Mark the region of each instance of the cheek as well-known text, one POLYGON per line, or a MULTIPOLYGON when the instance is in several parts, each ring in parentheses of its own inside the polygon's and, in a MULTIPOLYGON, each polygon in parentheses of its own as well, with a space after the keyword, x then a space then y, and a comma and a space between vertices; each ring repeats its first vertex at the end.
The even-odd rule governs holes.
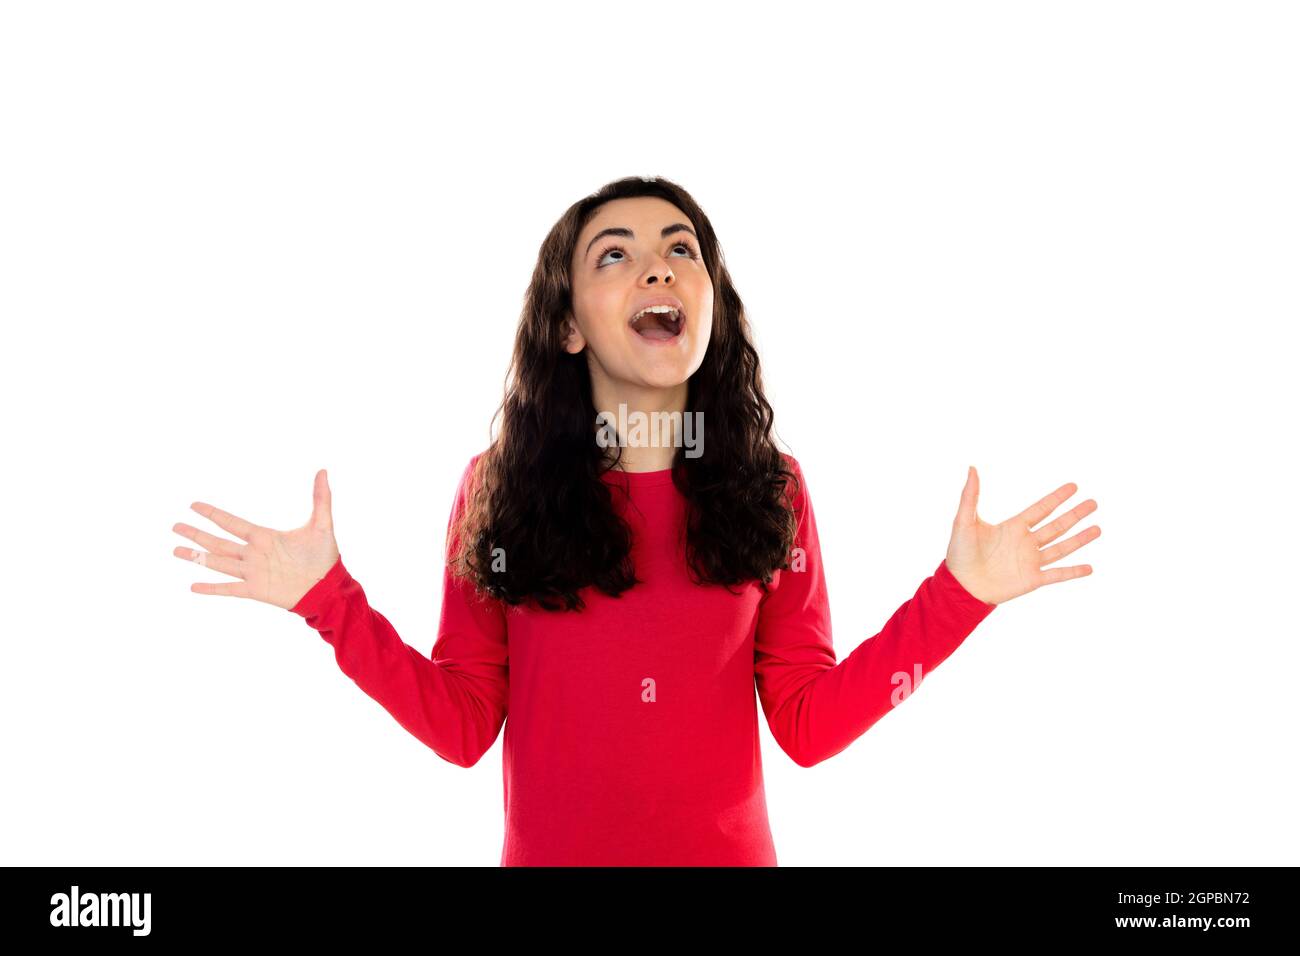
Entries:
POLYGON ((623 321, 619 319, 617 310, 620 306, 591 301, 587 303, 579 326, 582 330, 586 341, 594 353, 607 361, 617 361, 615 357, 627 348, 628 344, 624 339, 623 321))
POLYGON ((594 337, 601 341, 613 341, 623 333, 626 320, 623 313, 626 296, 621 293, 612 292, 605 294, 597 294, 589 298, 588 321, 594 337))
POLYGON ((702 304, 702 311, 698 318, 697 329, 697 335, 702 341, 707 342, 711 336, 713 321, 713 302, 711 297, 707 297, 702 304))
POLYGON ((601 341, 608 338, 611 325, 611 317, 619 307, 610 293, 598 287, 587 286, 573 291, 572 302, 579 327, 588 341, 601 341))

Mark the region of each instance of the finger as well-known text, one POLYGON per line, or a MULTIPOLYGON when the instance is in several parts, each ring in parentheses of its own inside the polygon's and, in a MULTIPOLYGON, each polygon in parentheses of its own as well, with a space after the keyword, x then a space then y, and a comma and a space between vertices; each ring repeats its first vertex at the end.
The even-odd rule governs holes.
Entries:
POLYGON ((203 502, 195 502, 190 506, 193 510, 207 518, 225 530, 247 542, 257 527, 250 522, 203 502))
POLYGON ((1083 517, 1096 510, 1097 504, 1095 500, 1089 499, 1047 525, 1032 533, 1033 542, 1040 547, 1047 544, 1075 525, 1083 517))
POLYGON ((976 519, 979 488, 978 476, 974 466, 968 466, 967 480, 962 492, 957 518, 957 523, 973 523, 976 519))
POLYGON ((1093 569, 1090 565, 1079 565, 1045 570, 1042 572, 1043 578, 1040 586, 1090 575, 1093 569))
POLYGON ((177 557, 241 579, 245 578, 246 570, 241 560, 181 547, 176 547, 173 553, 177 557))
POLYGON ((1023 511, 1018 517, 1027 522, 1027 527, 1031 529, 1049 515, 1060 504, 1071 496, 1078 490, 1077 485, 1072 482, 1062 486, 1023 511))
POLYGON ((1094 526, 1040 553, 1040 566, 1052 563, 1069 554, 1100 536, 1101 530, 1098 526, 1094 526))
POLYGON ((191 592, 210 595, 222 595, 246 598, 250 596, 245 581, 215 583, 197 582, 191 585, 191 592))
POLYGON ((331 494, 326 469, 321 469, 316 475, 313 492, 313 503, 312 522, 314 526, 327 528, 332 527, 331 494))
POLYGON ((223 538, 218 537, 183 523, 179 523, 173 526, 173 531, 194 541, 208 551, 218 554, 242 558, 245 546, 223 538))

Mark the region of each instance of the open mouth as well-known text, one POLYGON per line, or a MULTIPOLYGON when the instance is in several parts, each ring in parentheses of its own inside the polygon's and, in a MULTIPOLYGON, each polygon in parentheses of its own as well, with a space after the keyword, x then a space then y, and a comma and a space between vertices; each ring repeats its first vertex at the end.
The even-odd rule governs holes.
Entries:
POLYGON ((668 341, 680 335, 684 326, 684 315, 677 309, 665 306, 655 306, 644 310, 633 317, 630 324, 634 331, 643 338, 654 341, 668 341))

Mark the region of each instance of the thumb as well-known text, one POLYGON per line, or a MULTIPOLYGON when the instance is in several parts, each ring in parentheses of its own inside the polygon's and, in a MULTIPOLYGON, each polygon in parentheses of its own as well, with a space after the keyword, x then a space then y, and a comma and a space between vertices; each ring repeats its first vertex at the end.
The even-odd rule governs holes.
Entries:
POLYGON ((311 519, 311 523, 316 526, 326 528, 332 528, 331 495, 326 469, 322 469, 316 473, 313 494, 313 509, 311 519))
POLYGON ((976 520, 976 512, 979 490, 978 474, 974 466, 969 466, 966 483, 963 489, 960 503, 956 519, 956 524, 973 524, 976 520))

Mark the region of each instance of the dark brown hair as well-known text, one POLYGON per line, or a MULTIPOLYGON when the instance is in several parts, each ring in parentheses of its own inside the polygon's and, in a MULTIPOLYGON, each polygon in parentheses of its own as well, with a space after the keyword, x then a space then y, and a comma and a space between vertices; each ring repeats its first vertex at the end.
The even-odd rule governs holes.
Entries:
POLYGON ((449 531, 450 561, 455 572, 496 598, 515 605, 531 600, 546 610, 581 609, 580 589, 589 585, 614 596, 638 583, 630 557, 631 532, 613 508, 613 488, 599 477, 618 460, 596 440, 597 421, 586 354, 565 352, 565 318, 571 307, 571 262, 578 236, 600 206, 612 199, 647 196, 662 198, 684 211, 695 231, 714 292, 711 338, 700 367, 689 379, 686 413, 701 412, 709 435, 700 457, 688 457, 678 448, 671 479, 688 501, 686 552, 692 581, 730 586, 757 580, 765 591, 775 569, 786 568, 797 527, 788 482, 798 480, 772 439, 773 412, 763 393, 758 355, 751 341, 748 323, 709 219, 682 186, 660 178, 630 177, 613 181, 569 207, 543 241, 519 323, 503 401, 497 411, 502 429, 476 462, 459 522, 449 531), (507 558, 504 570, 493 570, 493 554, 499 547, 507 558))

